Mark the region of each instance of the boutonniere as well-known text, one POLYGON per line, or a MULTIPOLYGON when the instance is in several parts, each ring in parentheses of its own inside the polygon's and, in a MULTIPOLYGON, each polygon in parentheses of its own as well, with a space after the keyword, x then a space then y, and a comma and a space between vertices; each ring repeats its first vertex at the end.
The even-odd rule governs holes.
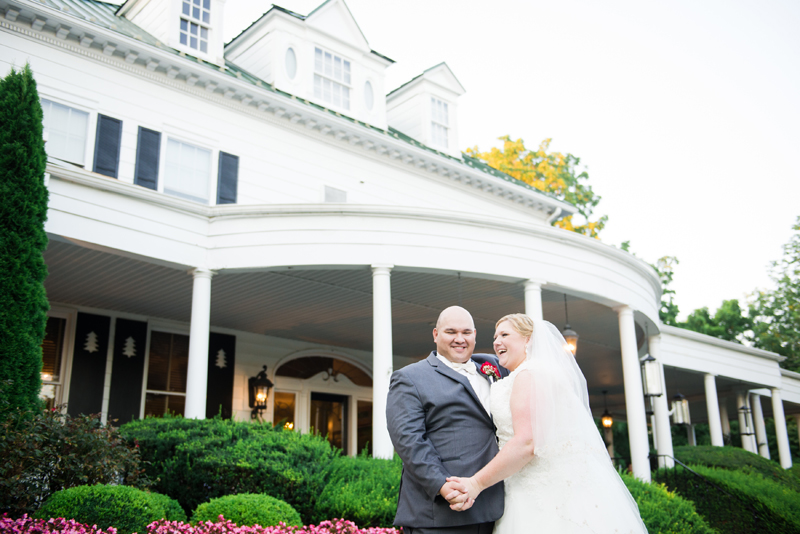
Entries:
POLYGON ((489 362, 485 362, 480 368, 481 373, 495 380, 501 379, 500 371, 496 366, 489 362))

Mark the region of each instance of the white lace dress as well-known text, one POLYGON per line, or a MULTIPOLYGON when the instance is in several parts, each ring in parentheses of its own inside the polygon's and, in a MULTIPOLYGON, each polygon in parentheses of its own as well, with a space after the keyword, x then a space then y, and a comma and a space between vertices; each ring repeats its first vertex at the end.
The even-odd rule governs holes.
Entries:
MULTIPOLYGON (((635 502, 631 507, 631 496, 622 483, 605 450, 593 444, 576 443, 570 440, 548 446, 547 450, 538 451, 534 459, 518 472, 505 480, 505 513, 495 525, 494 534, 576 534, 647 533, 646 529, 636 510, 635 502)), ((501 449, 513 436, 510 400, 512 387, 517 374, 528 365, 523 364, 506 378, 493 384, 491 390, 491 408, 501 449)))

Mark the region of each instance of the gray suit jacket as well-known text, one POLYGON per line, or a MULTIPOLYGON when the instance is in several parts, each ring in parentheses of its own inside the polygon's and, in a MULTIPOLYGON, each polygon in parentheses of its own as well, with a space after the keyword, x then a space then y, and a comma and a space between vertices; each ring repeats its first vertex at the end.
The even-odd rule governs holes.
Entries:
MULTIPOLYGON (((504 492, 502 482, 486 489, 473 507, 464 512, 452 511, 438 492, 448 476, 472 476, 492 459, 498 452, 494 423, 484 409, 466 377, 452 370, 437 359, 433 351, 426 359, 398 370, 392 374, 387 401, 387 421, 394 448, 404 462, 395 525, 416 528, 453 527, 494 521, 502 517, 504 506, 504 492)), ((503 375, 507 374, 493 355, 472 355, 477 366, 487 360, 498 367, 503 375)))

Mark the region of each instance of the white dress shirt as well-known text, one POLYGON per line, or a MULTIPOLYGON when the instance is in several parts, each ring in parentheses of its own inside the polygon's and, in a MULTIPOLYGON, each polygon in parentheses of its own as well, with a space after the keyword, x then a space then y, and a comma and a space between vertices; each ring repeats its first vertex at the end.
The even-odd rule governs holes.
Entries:
POLYGON ((490 405, 490 384, 486 379, 479 375, 476 365, 470 358, 465 364, 453 362, 441 355, 437 353, 437 358, 450 368, 466 377, 484 408, 487 413, 491 416, 490 405))

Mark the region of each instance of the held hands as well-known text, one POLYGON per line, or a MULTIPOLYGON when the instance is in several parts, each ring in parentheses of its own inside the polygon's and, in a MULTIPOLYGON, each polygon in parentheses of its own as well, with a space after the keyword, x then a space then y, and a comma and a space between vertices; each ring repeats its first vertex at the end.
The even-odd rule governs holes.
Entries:
POLYGON ((475 501, 482 490, 475 481, 473 477, 466 478, 456 477, 448 477, 447 482, 440 491, 442 495, 450 504, 450 508, 455 511, 465 511, 472 507, 475 501), (445 488, 449 490, 445 495, 445 488))

